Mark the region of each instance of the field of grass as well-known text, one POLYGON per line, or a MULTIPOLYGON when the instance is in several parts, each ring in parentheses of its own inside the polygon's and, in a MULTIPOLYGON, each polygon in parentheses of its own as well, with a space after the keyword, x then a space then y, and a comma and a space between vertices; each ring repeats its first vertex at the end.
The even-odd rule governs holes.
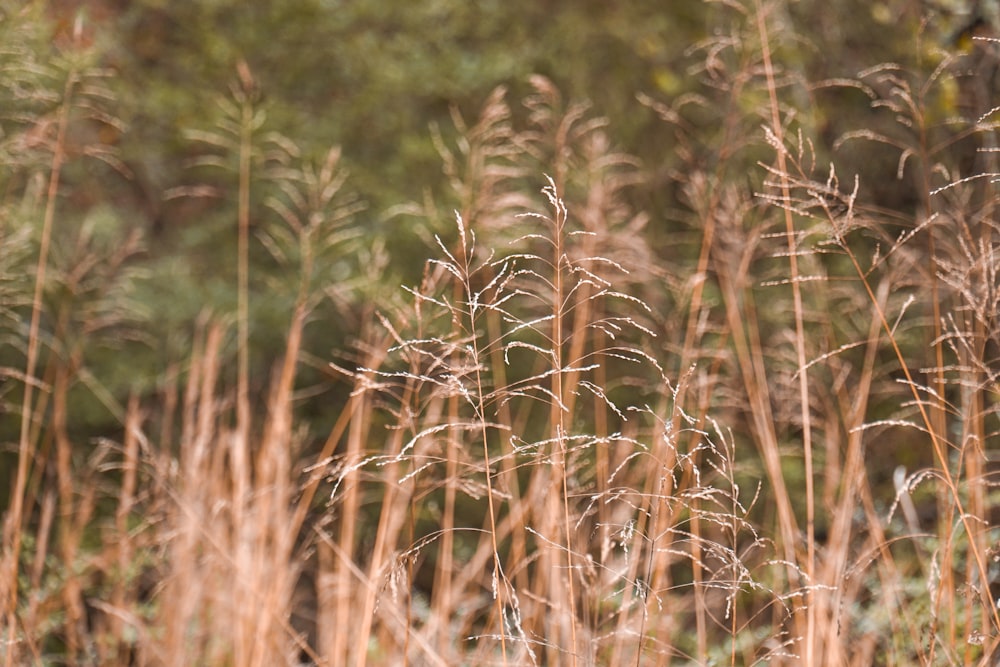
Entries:
MULTIPOLYGON (((231 307, 208 303, 183 332, 161 332, 171 287, 145 265, 150 238, 101 214, 74 215, 87 184, 76 165, 90 161, 121 168, 100 130, 118 125, 106 73, 68 43, 58 58, 43 59, 11 17, 1 24, 0 85, 9 104, 0 123, 0 416, 4 424, 3 548, 0 558, 0 661, 5 665, 860 665, 995 665, 1000 657, 1000 544, 995 522, 1000 303, 994 111, 970 81, 968 60, 942 52, 924 73, 878 63, 849 81, 806 82, 780 60, 779 21, 758 2, 745 2, 732 29, 691 52, 703 92, 671 100, 636 98, 660 117, 685 167, 665 173, 616 149, 608 122, 539 75, 522 101, 498 87, 472 119, 454 113, 454 128, 431 128, 442 160, 442 196, 399 206, 398 224, 422 226, 426 264, 418 285, 384 285, 394 258, 362 228, 363 210, 335 147, 314 161, 290 139, 267 133, 254 74, 242 63, 211 127, 188 128, 200 181, 165 196, 200 202, 226 182, 236 199, 224 259, 232 262, 231 307), (829 89, 848 89, 893 123, 892 134, 864 126, 823 145, 810 102, 829 89), (888 153, 913 197, 906 207, 886 207, 872 186, 837 170, 836 158, 856 145, 888 153), (282 298, 281 355, 259 364, 257 301, 282 298), (172 336, 155 383, 128 383, 133 345, 149 349, 172 336), (347 347, 314 346, 326 326, 349 330, 347 347), (641 210, 657 190, 674 192, 671 209, 641 210), (113 417, 114 432, 92 433, 93 413, 113 417)), ((983 40, 967 58, 995 59, 996 44, 983 40)))

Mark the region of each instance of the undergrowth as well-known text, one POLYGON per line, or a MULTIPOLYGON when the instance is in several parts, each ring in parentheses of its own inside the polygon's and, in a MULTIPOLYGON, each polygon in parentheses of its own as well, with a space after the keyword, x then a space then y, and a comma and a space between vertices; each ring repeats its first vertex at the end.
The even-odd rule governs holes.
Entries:
MULTIPOLYGON (((781 3, 724 3, 730 27, 691 50, 700 92, 666 101, 639 95, 674 137, 681 167, 668 174, 679 200, 671 211, 639 211, 637 192, 656 182, 655 169, 614 147, 612 126, 584 103, 564 100, 551 80, 535 76, 520 109, 497 87, 473 120, 453 112, 453 128, 430 128, 443 165, 443 187, 393 211, 395 222, 425 229, 427 260, 420 283, 386 293, 380 281, 391 265, 380 243, 366 246, 360 203, 334 147, 318 157, 267 128, 266 106, 246 62, 219 103, 215 127, 193 128, 192 183, 165 196, 233 204, 235 251, 218 253, 232 299, 207 306, 188 322, 186 354, 164 360, 154 382, 127 380, 129 359, 165 342, 143 296, 170 263, 147 266, 143 235, 109 210, 74 216, 72 166, 91 159, 128 176, 99 129, 123 130, 101 71, 78 42, 44 61, 35 15, 5 14, 0 89, 6 103, 0 138, 0 378, 10 469, 0 564, 4 664, 277 665, 993 664, 1000 633, 995 593, 999 551, 992 518, 999 329, 993 107, 974 87, 957 108, 948 101, 969 78, 961 56, 941 54, 924 72, 888 63, 837 81, 815 82, 780 59, 788 30, 781 3), (837 151, 872 141, 893 155, 917 202, 913 210, 890 210, 857 178, 837 170, 837 151), (809 100, 832 87, 865 94, 878 121, 824 146, 811 133, 809 100), (275 318, 284 320, 281 358, 254 357, 255 339, 275 318), (312 349, 317 330, 339 324, 357 334, 351 347, 312 349), (262 289, 283 295, 286 308, 272 313, 253 304, 262 289), (94 414, 111 415, 118 434, 90 432, 94 414)), ((996 60, 996 43, 977 42, 975 58, 996 60)))

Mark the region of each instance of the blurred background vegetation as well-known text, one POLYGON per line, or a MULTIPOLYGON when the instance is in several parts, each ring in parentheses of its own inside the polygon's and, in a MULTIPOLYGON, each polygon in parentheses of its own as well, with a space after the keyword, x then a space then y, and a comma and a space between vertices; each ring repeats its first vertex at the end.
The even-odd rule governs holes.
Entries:
MULTIPOLYGON (((700 46, 741 18, 723 3, 575 2, 330 1, 194 2, 53 0, 25 7, 13 1, 5 7, 5 29, 29 41, 42 61, 85 44, 88 66, 104 68, 114 123, 72 128, 79 143, 96 144, 115 156, 114 164, 79 159, 68 164, 59 205, 60 226, 69 229, 90 218, 101 228, 141 234, 143 279, 134 286, 155 327, 144 327, 145 341, 129 348, 129 369, 102 373, 114 394, 155 385, 166 369, 162 366, 190 343, 185 333, 203 309, 226 312, 234 309, 236 179, 230 174, 191 167, 204 148, 188 134, 213 128, 242 62, 252 74, 266 119, 259 132, 279 132, 300 146, 306 159, 319 159, 331 145, 341 146, 348 188, 365 207, 356 215, 366 249, 383 242, 390 257, 374 285, 367 281, 338 312, 319 310, 309 331, 317 354, 343 348, 353 334, 366 299, 418 281, 429 245, 427 220, 415 221, 412 212, 430 202, 442 214, 429 232, 452 234, 448 213, 459 204, 443 185, 441 162, 433 140, 435 130, 455 136, 452 113, 471 118, 495 86, 506 86, 513 101, 528 95, 531 74, 548 76, 567 101, 589 101, 594 115, 607 117, 614 148, 637 158, 645 177, 627 194, 635 208, 653 213, 647 232, 660 260, 667 264, 698 249, 677 247, 676 236, 687 215, 677 171, 715 171, 723 158, 727 174, 743 174, 762 157, 757 149, 718 154, 726 109, 688 105, 680 128, 663 123, 649 102, 672 103, 703 88, 706 78, 700 46)), ((991 17, 989 3, 839 0, 835 2, 800 0, 783 5, 774 18, 782 76, 797 84, 805 113, 793 122, 815 141, 820 165, 831 156, 836 140, 846 131, 866 126, 874 133, 899 131, 890 116, 873 111, 871 98, 858 88, 809 86, 804 83, 851 78, 877 63, 894 62, 905 68, 932 69, 966 26, 991 17)), ((876 143, 848 142, 835 155, 842 174, 858 174, 880 205, 901 211, 918 205, 912 184, 896 177, 898 155, 876 143)), ((258 368, 267 368, 277 353, 290 306, 287 296, 268 287, 266 252, 254 246, 253 355, 258 368)), ((357 276, 356 257, 339 257, 326 275, 343 283, 357 276)), ((271 215, 255 193, 254 223, 271 215)), ((749 111, 761 103, 749 89, 739 103, 749 111)), ((747 176, 741 186, 758 191, 760 176, 747 176)), ((945 100, 942 116, 958 111, 956 100, 945 100)), ((86 421, 100 431, 102 418, 94 413, 86 421)), ((739 131, 757 132, 751 121, 739 131)))

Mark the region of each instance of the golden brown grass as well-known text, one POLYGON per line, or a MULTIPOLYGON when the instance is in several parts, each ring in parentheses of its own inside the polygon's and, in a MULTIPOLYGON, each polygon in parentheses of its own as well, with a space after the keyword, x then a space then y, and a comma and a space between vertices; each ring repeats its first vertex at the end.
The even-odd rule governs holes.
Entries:
MULTIPOLYGON (((704 93, 667 102, 642 97, 674 133, 687 169, 672 175, 684 197, 676 232, 647 234, 658 214, 636 211, 631 194, 651 178, 634 158, 614 150, 607 122, 536 76, 521 121, 498 87, 472 122, 454 112, 454 130, 432 129, 448 187, 407 210, 433 233, 422 282, 362 308, 353 350, 305 350, 305 332, 319 304, 341 300, 347 286, 323 283, 322 264, 357 250, 359 203, 348 195, 337 149, 313 165, 292 141, 265 132, 252 74, 244 64, 217 129, 192 133, 206 152, 198 164, 226 169, 237 197, 236 316, 207 312, 195 326, 189 356, 170 362, 159 393, 117 399, 91 371, 90 342, 142 337, 142 309, 129 303, 139 239, 107 244, 90 226, 63 230, 58 210, 70 125, 99 77, 82 63, 66 67, 59 92, 3 146, 23 199, 3 202, 0 294, 17 294, 17 269, 31 261, 32 288, 0 313, 2 327, 23 323, 22 368, 0 371, 12 383, 19 430, 0 570, 4 664, 347 665, 991 664, 1000 636, 993 591, 998 539, 990 524, 999 342, 994 181, 985 157, 971 176, 958 171, 955 140, 991 136, 990 109, 978 109, 966 131, 932 123, 936 87, 950 75, 948 59, 924 78, 892 66, 873 68, 851 83, 902 122, 899 134, 853 133, 837 145, 871 138, 894 146, 921 200, 917 212, 888 211, 862 201, 859 185, 825 169, 792 104, 814 88, 779 64, 782 4, 727 3, 735 29, 702 44, 704 93), (251 372, 251 244, 258 241, 293 278, 284 350, 265 381, 251 372), (297 412, 305 363, 346 394, 323 434, 297 412), (68 415, 81 386, 121 423, 120 439, 79 440, 68 415), (264 200, 274 219, 249 235, 252 198, 264 200), (29 220, 37 238, 29 245, 18 228, 29 220)), ((364 279, 377 284, 386 263, 376 249, 364 279)))

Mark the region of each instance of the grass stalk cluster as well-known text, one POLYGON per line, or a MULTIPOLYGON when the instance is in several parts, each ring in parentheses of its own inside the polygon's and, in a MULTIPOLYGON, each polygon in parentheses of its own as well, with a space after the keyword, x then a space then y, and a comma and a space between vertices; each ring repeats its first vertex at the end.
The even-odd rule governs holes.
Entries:
MULTIPOLYGON (((365 248, 359 203, 334 147, 314 159, 293 141, 268 131, 259 89, 245 61, 212 129, 192 130, 201 182, 165 196, 206 199, 233 193, 233 308, 207 307, 190 326, 186 355, 168 358, 155 389, 98 376, 111 356, 156 344, 156 320, 134 295, 148 282, 139 236, 93 216, 78 222, 62 202, 76 186, 65 175, 75 161, 98 159, 109 169, 124 169, 96 130, 119 125, 104 79, 80 44, 65 46, 65 57, 23 71, 0 67, 0 92, 28 105, 0 123, 0 379, 0 416, 13 420, 0 566, 3 665, 786 665, 991 665, 1000 653, 994 472, 1000 340, 993 109, 973 98, 971 119, 936 120, 940 93, 964 70, 946 56, 926 76, 885 64, 843 81, 814 84, 782 61, 784 2, 724 2, 733 29, 696 46, 702 92, 669 101, 638 97, 674 135, 683 168, 667 174, 679 200, 670 212, 642 211, 638 204, 663 174, 614 147, 610 123, 539 76, 518 109, 498 87, 471 121, 455 110, 452 128, 430 128, 443 165, 443 187, 396 214, 428 231, 423 280, 386 295, 375 288, 389 264, 379 243, 365 248), (802 99, 833 86, 860 91, 897 121, 893 135, 862 128, 825 147, 811 138, 802 99), (919 202, 913 210, 887 210, 825 159, 863 140, 893 151, 919 202), (253 303, 263 289, 287 295, 280 357, 260 363, 253 347, 266 319, 253 303), (357 326, 352 348, 314 350, 315 331, 332 320, 357 326), (79 405, 113 416, 118 434, 88 435, 79 405)), ((12 45, 29 43, 5 19, 12 45)))

